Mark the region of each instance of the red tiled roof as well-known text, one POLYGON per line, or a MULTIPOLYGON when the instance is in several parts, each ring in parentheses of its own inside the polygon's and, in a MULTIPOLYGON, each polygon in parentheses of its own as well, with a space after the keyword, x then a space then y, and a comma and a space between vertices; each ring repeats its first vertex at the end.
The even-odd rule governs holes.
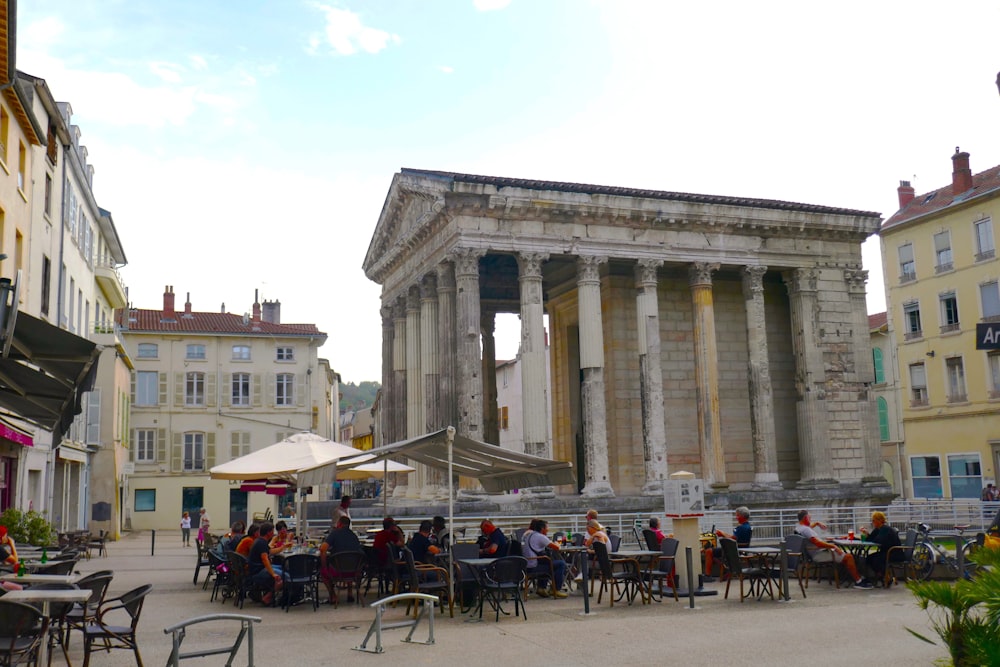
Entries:
POLYGON ((196 312, 186 313, 176 311, 171 319, 165 319, 163 310, 132 309, 128 311, 127 321, 122 323, 126 330, 132 332, 175 332, 241 335, 323 336, 327 335, 319 331, 315 324, 275 324, 267 322, 251 320, 245 325, 243 316, 229 313, 196 312))
POLYGON ((870 217, 880 217, 879 213, 842 208, 776 200, 698 194, 586 184, 475 175, 452 172, 407 168, 402 168, 400 173, 406 173, 441 178, 459 182, 490 185, 500 188, 507 187, 603 195, 635 197, 712 204, 730 205, 784 210, 870 217))
POLYGON ((887 325, 887 311, 879 313, 868 315, 869 330, 877 330, 887 325))
POLYGON ((906 206, 899 210, 883 223, 881 229, 885 230, 909 221, 944 209, 955 204, 964 203, 974 198, 992 193, 1000 189, 1000 164, 973 176, 973 188, 965 193, 961 193, 957 199, 952 196, 952 185, 950 184, 936 190, 915 196, 913 200, 906 206))

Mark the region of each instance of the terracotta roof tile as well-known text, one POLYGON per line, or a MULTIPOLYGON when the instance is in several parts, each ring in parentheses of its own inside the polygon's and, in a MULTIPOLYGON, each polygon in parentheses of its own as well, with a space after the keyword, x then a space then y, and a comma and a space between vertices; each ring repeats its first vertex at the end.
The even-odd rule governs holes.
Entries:
POLYGON ((245 325, 243 316, 229 313, 195 312, 187 314, 182 311, 176 312, 172 319, 165 319, 163 310, 130 309, 128 313, 128 319, 123 324, 129 332, 173 332, 242 335, 322 336, 326 337, 325 333, 319 331, 315 324, 275 324, 267 322, 251 320, 245 325))
POLYGON ((952 197, 952 185, 950 184, 933 191, 918 195, 906 206, 899 210, 883 223, 881 230, 885 230, 926 215, 942 210, 955 204, 964 203, 972 199, 994 193, 1000 188, 1000 164, 973 176, 973 187, 970 191, 960 194, 958 198, 952 197))
POLYGON ((883 312, 879 313, 868 315, 869 330, 877 330, 887 325, 887 312, 883 312))

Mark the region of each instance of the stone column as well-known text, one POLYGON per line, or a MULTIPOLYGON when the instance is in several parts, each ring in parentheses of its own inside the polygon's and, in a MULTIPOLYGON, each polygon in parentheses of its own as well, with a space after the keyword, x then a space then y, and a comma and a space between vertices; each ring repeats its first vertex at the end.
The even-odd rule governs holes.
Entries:
POLYGON ((838 482, 833 474, 826 405, 826 375, 816 318, 819 311, 817 300, 818 270, 813 268, 801 268, 786 272, 784 279, 789 290, 792 332, 792 345, 795 362, 795 384, 797 396, 796 412, 799 444, 800 470, 799 488, 820 488, 837 486, 838 482))
MULTIPOLYGON (((479 259, 485 254, 485 250, 469 248, 455 248, 449 254, 455 265, 456 289, 456 308, 457 352, 456 381, 458 397, 458 434, 477 440, 483 441, 483 395, 482 360, 480 355, 481 313, 479 274, 479 259)), ((480 491, 463 489, 456 497, 461 501, 482 499, 484 493, 480 491)))
POLYGON ((495 312, 484 311, 481 316, 482 346, 483 407, 484 422, 483 433, 483 441, 495 445, 499 445, 499 428, 497 399, 496 370, 495 312))
MULTIPOLYGON (((423 435, 426 416, 423 395, 423 379, 421 359, 420 314, 420 288, 415 285, 409 288, 406 301, 406 372, 407 400, 406 405, 407 439, 423 435)), ((408 498, 420 498, 426 479, 426 467, 421 464, 415 464, 416 471, 410 474, 408 498)))
POLYGON ((642 492, 645 495, 661 496, 663 492, 663 483, 668 474, 665 415, 661 357, 660 326, 657 289, 658 285, 657 270, 662 264, 663 260, 643 259, 638 261, 635 268, 637 323, 637 345, 640 373, 639 377, 642 415, 642 423, 645 481, 642 492))
MULTIPOLYGON (((519 272, 521 336, 520 345, 520 365, 522 396, 522 437, 526 454, 547 458, 552 456, 548 440, 546 380, 547 376, 545 346, 543 281, 542 266, 550 255, 540 253, 522 253, 516 256, 519 272)), ((550 485, 521 490, 528 498, 555 498, 554 489, 550 485)))
POLYGON ((722 444, 718 387, 718 361, 711 274, 719 268, 719 264, 695 263, 689 268, 689 282, 692 294, 696 392, 697 398, 698 430, 703 479, 707 485, 718 491, 723 491, 728 488, 722 444))
POLYGON ((875 382, 870 333, 867 314, 866 287, 868 272, 860 269, 848 269, 843 272, 850 299, 852 318, 852 349, 854 377, 858 387, 858 404, 863 462, 862 483, 866 485, 884 485, 888 483, 882 474, 881 445, 878 423, 877 399, 871 388, 875 382))
POLYGON ((439 338, 439 396, 440 404, 439 413, 440 421, 435 427, 440 428, 458 425, 458 418, 455 371, 457 354, 455 313, 456 309, 456 292, 454 266, 449 261, 437 265, 438 328, 439 338))
POLYGON ((580 362, 582 378, 581 393, 582 416, 585 458, 585 485, 581 494, 586 497, 613 497, 614 493, 609 476, 609 452, 607 436, 607 419, 605 399, 603 326, 602 317, 599 265, 607 261, 607 257, 580 256, 577 262, 578 310, 580 345, 580 362))
MULTIPOLYGON (((382 320, 382 394, 380 399, 378 415, 378 431, 379 439, 372 444, 376 447, 393 443, 397 439, 393 431, 393 407, 396 399, 393 394, 394 342, 394 324, 391 304, 387 302, 379 309, 382 320)), ((395 474, 384 480, 382 493, 390 493, 395 484, 395 474)))
POLYGON ((773 393, 770 375, 764 299, 763 278, 767 271, 767 266, 747 266, 743 269, 742 284, 745 303, 748 355, 748 382, 754 463, 754 487, 764 489, 780 488, 778 475, 774 415, 773 393))
MULTIPOLYGON (((428 274, 423 277, 420 286, 420 322, 421 368, 423 375, 423 389, 425 421, 423 431, 427 433, 442 429, 441 418, 439 364, 439 327, 437 282, 435 274, 428 274)), ((439 497, 446 474, 434 468, 424 466, 426 478, 421 493, 422 499, 429 500, 439 497)))
MULTIPOLYGON (((406 408, 407 403, 406 340, 406 306, 405 297, 398 297, 394 303, 392 308, 394 332, 393 337, 393 385, 392 389, 393 401, 393 427, 394 441, 406 438, 407 431, 406 408)), ((408 490, 408 475, 397 475, 394 490, 393 497, 404 497, 408 490)))

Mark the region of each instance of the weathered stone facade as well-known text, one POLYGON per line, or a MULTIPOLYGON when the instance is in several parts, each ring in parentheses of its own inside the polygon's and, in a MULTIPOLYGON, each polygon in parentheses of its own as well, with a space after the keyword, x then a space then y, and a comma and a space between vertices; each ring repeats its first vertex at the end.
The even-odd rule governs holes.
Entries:
POLYGON ((833 502, 869 501, 890 492, 880 473, 876 417, 870 388, 873 376, 859 244, 880 226, 878 214, 806 204, 406 170, 394 178, 364 264, 366 275, 383 286, 383 318, 395 312, 397 326, 383 326, 387 389, 380 422, 387 442, 420 435, 412 429, 451 420, 463 435, 492 442, 496 421, 492 325, 494 313, 518 313, 522 320, 525 450, 575 462, 579 487, 554 489, 561 496, 580 494, 594 499, 661 495, 663 478, 680 469, 692 471, 711 485, 713 504, 738 501, 775 504, 823 499, 833 502), (544 313, 548 314, 551 339, 552 452, 547 451, 543 387, 544 313), (411 343, 406 337, 434 332, 437 349, 411 343), (436 276, 437 308, 425 301, 434 293, 424 281, 436 276), (424 385, 405 376, 424 368, 424 385), (433 329, 414 320, 435 317, 433 329), (434 384, 439 404, 426 401, 434 384))

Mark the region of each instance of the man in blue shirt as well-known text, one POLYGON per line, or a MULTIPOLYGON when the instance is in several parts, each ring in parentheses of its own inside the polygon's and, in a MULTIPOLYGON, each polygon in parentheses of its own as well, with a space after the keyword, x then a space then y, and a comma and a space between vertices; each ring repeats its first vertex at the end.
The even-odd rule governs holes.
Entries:
MULTIPOLYGON (((716 530, 716 536, 732 539, 736 541, 738 547, 746 547, 750 546, 752 535, 752 527, 749 523, 750 513, 748 507, 742 506, 735 510, 735 517, 737 524, 732 535, 727 534, 720 530, 716 530)), ((704 550, 705 564, 705 580, 710 581, 714 580, 712 574, 714 563, 714 558, 721 557, 722 553, 721 547, 709 547, 704 550)))

